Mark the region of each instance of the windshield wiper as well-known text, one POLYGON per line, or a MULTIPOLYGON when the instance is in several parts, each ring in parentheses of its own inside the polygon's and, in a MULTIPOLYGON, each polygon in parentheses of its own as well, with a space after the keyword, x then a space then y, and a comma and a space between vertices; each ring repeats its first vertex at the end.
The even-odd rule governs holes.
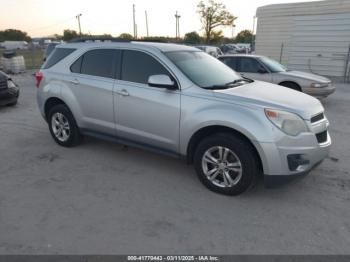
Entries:
POLYGON ((205 87, 203 88, 213 90, 218 89, 226 89, 234 87, 236 87, 238 83, 243 82, 250 82, 250 80, 243 78, 239 78, 241 79, 237 79, 233 81, 229 82, 225 84, 219 85, 214 85, 205 87))

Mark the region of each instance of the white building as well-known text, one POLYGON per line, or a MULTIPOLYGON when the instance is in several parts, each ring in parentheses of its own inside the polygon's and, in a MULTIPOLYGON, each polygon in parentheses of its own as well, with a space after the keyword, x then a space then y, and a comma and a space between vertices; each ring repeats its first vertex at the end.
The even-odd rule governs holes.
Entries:
POLYGON ((344 79, 345 73, 349 75, 350 66, 346 64, 350 56, 350 0, 326 0, 324 1, 269 5, 258 8, 257 13, 256 54, 266 55, 278 61, 280 61, 290 69, 313 72, 318 74, 337 78, 344 79))

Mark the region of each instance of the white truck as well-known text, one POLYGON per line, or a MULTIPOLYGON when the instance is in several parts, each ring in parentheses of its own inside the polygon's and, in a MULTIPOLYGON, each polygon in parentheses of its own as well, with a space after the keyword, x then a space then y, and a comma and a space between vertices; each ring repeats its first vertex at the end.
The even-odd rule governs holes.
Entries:
POLYGON ((1 47, 6 49, 7 50, 13 50, 24 49, 28 49, 28 43, 25 41, 5 41, 1 43, 0 44, 1 47))

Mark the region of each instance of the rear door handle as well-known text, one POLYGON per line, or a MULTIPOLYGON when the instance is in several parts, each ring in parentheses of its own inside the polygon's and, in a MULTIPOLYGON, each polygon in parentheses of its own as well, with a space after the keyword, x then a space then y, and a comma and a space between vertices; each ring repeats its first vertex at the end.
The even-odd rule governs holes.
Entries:
POLYGON ((119 91, 116 91, 116 93, 120 95, 126 97, 124 96, 129 96, 130 95, 127 90, 123 89, 119 91))
POLYGON ((79 85, 80 82, 76 79, 68 81, 72 84, 77 85, 79 85))

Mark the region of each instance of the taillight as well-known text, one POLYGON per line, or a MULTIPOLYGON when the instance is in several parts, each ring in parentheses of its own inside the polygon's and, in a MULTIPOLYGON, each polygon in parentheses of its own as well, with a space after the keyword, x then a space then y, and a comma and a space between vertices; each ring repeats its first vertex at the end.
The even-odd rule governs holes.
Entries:
POLYGON ((36 82, 36 86, 38 89, 43 78, 43 76, 42 72, 39 71, 35 73, 36 82))

